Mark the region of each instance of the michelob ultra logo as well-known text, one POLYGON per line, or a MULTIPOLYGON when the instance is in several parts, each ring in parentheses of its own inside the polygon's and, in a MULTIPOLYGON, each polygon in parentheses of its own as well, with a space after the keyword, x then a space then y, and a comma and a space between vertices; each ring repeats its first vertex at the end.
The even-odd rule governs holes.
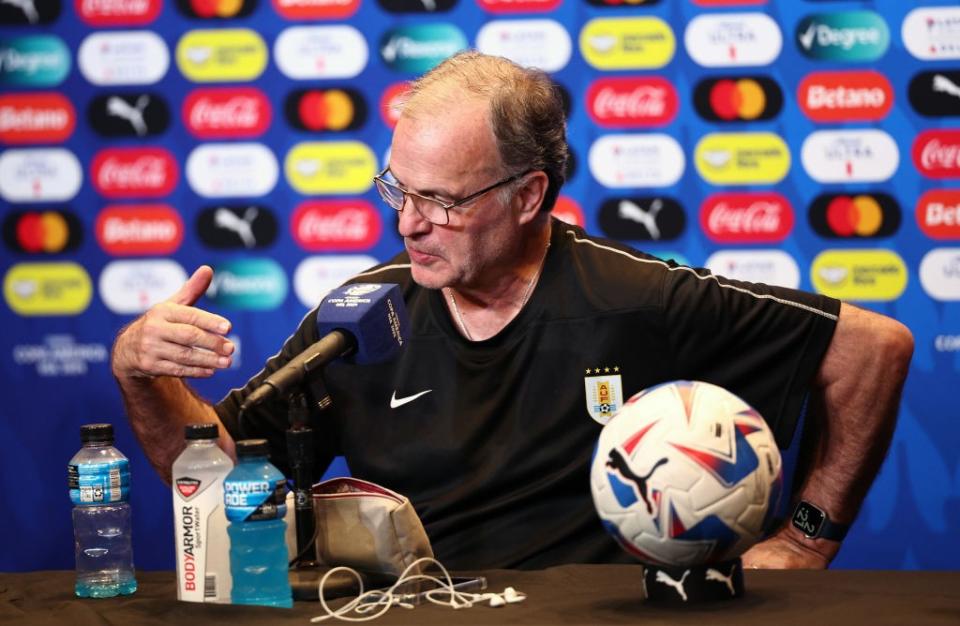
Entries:
POLYGON ((916 220, 921 230, 928 236, 935 239, 960 240, 960 190, 951 190, 938 189, 925 192, 918 201, 916 207, 916 220))
POLYGON ((783 139, 774 133, 764 132, 749 132, 747 133, 716 133, 708 134, 698 142, 694 153, 695 165, 702 178, 713 185, 773 184, 783 179, 789 170, 791 159, 789 150, 783 139))
POLYGON ((929 296, 939 301, 960 301, 960 248, 937 248, 930 251, 924 256, 921 262, 919 272, 922 287, 929 296))
POLYGON ((667 22, 655 17, 640 17, 636 18, 596 18, 585 24, 579 35, 579 47, 584 59, 594 68, 602 70, 621 70, 654 69, 667 65, 675 55, 676 43, 674 34, 667 22))
POLYGON ((251 258, 225 262, 215 268, 214 277, 205 296, 218 305, 236 309, 263 310, 276 308, 284 301, 288 290, 287 276, 279 264, 268 258, 251 258))
POLYGON ((31 35, 0 41, 0 85, 23 87, 50 87, 58 85, 66 78, 71 66, 71 53, 66 44, 58 37, 51 35, 31 35))
POLYGON ((885 54, 890 42, 889 30, 886 23, 876 12, 859 10, 810 15, 802 19, 797 25, 796 36, 800 52, 811 59, 830 61, 857 61, 864 62, 877 60, 885 54))
POLYGON ((138 31, 96 32, 86 37, 81 44, 77 54, 79 67, 84 77, 95 85, 143 85, 156 83, 164 77, 169 67, 169 51, 163 39, 154 32, 143 30, 138 31))
POLYGON ((42 202, 65 201, 72 199, 80 189, 83 177, 80 162, 71 151, 61 148, 25 148, 23 149, 9 149, 0 153, 0 197, 9 202, 42 202))
POLYGON ((367 65, 369 52, 365 38, 356 28, 346 25, 334 25, 330 26, 302 26, 286 28, 274 42, 274 58, 277 66, 284 75, 294 80, 345 78, 352 78, 360 74, 367 65))
POLYGON ((0 95, 0 142, 11 144, 38 143, 52 143, 63 142, 73 133, 76 122, 76 115, 72 104, 66 97, 58 93, 19 93, 17 94, 0 95))
POLYGON ((364 194, 372 186, 377 164, 375 155, 366 144, 354 141, 342 142, 305 142, 295 145, 286 156, 284 167, 285 174, 291 186, 301 194, 364 194))
POLYGON ((7 303, 14 312, 23 316, 77 315, 86 310, 92 297, 92 284, 89 276, 81 265, 70 262, 59 262, 55 263, 22 263, 12 266, 7 272, 4 278, 4 296, 7 303))
POLYGON ((916 58, 929 61, 952 60, 960 59, 960 8, 953 6, 923 7, 914 9, 905 17, 901 27, 901 35, 906 49, 916 58))
POLYGON ((831 249, 824 251, 815 258, 811 267, 811 281, 816 291, 831 297, 844 300, 867 301, 889 301, 898 298, 906 288, 908 278, 907 269, 903 259, 892 250, 880 249, 845 250, 831 249))
POLYGON ((771 17, 762 13, 717 13, 700 15, 691 20, 684 34, 685 47, 687 52, 696 63, 704 67, 764 66, 773 62, 780 54, 782 47, 782 36, 779 26, 771 17))
POLYGON ((801 158, 804 169, 813 180, 822 183, 866 182, 880 182, 888 180, 896 171, 899 164, 899 151, 896 143, 885 131, 873 129, 856 130, 815 131, 804 140, 801 150, 801 158))
POLYGON ((887 78, 881 73, 874 71, 837 71, 833 72, 818 72, 807 75, 798 86, 797 99, 801 109, 806 116, 816 122, 873 121, 883 119, 889 111, 894 101, 893 89, 887 78))
POLYGON ((381 39, 379 49, 382 58, 392 70, 419 74, 428 71, 447 58, 469 47, 465 36, 455 25, 446 23, 431 23, 400 27, 387 31, 381 39))
POLYGON ((249 29, 217 29, 188 31, 179 41, 176 48, 176 58, 178 67, 187 79, 196 82, 226 82, 247 81, 255 79, 261 75, 266 67, 268 59, 267 47, 260 35, 249 29))

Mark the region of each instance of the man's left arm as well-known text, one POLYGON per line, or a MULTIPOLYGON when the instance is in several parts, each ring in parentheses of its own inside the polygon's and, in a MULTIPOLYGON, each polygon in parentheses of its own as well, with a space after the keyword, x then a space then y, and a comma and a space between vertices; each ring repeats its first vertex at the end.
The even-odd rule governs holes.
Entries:
MULTIPOLYGON (((816 428, 813 447, 800 452, 807 457, 807 474, 793 501, 807 500, 825 512, 832 522, 848 524, 853 521, 884 459, 894 431, 901 394, 913 350, 913 339, 909 330, 898 321, 844 303, 841 307, 836 329, 814 381, 811 402, 813 409, 808 416, 807 428, 816 428)), ((787 523, 766 540, 754 546, 743 555, 744 568, 826 568, 839 550, 841 543, 821 538, 809 539, 793 526, 788 516, 787 523)))

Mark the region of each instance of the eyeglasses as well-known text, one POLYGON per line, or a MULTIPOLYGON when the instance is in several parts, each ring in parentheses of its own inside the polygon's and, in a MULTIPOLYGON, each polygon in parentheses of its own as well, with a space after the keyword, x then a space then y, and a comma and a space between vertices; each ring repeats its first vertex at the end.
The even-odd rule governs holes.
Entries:
POLYGON ((449 210, 464 205, 499 187, 510 183, 524 176, 534 170, 529 170, 510 176, 465 197, 451 202, 445 202, 437 198, 422 195, 404 188, 395 178, 387 166, 374 179, 378 192, 386 204, 398 212, 403 212, 406 197, 410 196, 417 211, 425 220, 436 225, 449 225, 449 210))

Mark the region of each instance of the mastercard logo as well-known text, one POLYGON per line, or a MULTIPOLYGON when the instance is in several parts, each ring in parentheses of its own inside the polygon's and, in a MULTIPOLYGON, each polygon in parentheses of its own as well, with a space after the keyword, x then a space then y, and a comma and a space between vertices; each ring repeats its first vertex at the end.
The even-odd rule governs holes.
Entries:
POLYGON ((254 9, 256 4, 255 0, 177 0, 176 5, 182 13, 190 17, 206 19, 227 19, 249 15, 254 9))
POLYGON ((783 94, 776 82, 769 78, 757 76, 747 77, 721 77, 702 80, 694 89, 694 105, 700 116, 709 121, 717 121, 721 122, 767 120, 778 115, 783 105, 783 94))
POLYGON ((3 239, 7 246, 15 252, 33 254, 54 254, 78 248, 81 241, 81 223, 75 215, 61 210, 47 210, 43 211, 17 211, 8 215, 3 224, 3 239))
POLYGON ((818 234, 826 238, 877 238, 890 236, 898 231, 902 218, 900 207, 892 196, 882 193, 852 195, 840 194, 821 194, 810 205, 809 216, 811 227, 818 234))
POLYGON ((300 130, 319 132, 332 132, 358 129, 365 123, 367 116, 367 106, 360 92, 351 88, 322 89, 303 89, 290 92, 285 103, 285 113, 289 124, 300 130))

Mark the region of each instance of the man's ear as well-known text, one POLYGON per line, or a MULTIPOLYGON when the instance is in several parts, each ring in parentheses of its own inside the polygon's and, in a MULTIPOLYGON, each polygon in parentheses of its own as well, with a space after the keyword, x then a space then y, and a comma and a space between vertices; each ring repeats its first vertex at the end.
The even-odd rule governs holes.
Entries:
POLYGON ((545 172, 539 170, 527 174, 522 180, 514 196, 513 204, 521 224, 525 224, 534 218, 539 212, 548 188, 549 180, 545 172))

